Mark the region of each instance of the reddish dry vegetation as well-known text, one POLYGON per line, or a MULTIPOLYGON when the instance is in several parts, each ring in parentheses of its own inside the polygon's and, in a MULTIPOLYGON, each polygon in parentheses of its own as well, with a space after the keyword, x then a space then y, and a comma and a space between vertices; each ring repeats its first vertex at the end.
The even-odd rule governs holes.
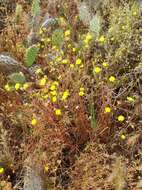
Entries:
MULTIPOLYGON (((131 1, 118 1, 114 3, 113 1, 101 1, 95 6, 89 7, 93 14, 99 14, 102 20, 101 25, 101 30, 98 36, 91 33, 81 18, 80 11, 80 4, 75 1, 66 2, 62 0, 54 3, 50 2, 42 1, 41 6, 41 14, 37 18, 41 24, 47 9, 51 16, 58 18, 60 22, 42 32, 39 27, 29 25, 31 15, 31 4, 26 1, 21 1, 17 2, 16 6, 22 6, 23 10, 17 15, 14 8, 9 12, 5 10, 6 15, 5 28, 1 31, 0 38, 0 54, 6 52, 17 60, 23 67, 27 80, 24 84, 10 83, 8 76, 4 73, 0 73, 0 180, 0 189, 5 190, 14 190, 23 189, 25 170, 25 166, 31 167, 38 172, 44 182, 45 188, 59 190, 67 189, 72 190, 138 190, 142 189, 142 162, 141 158, 142 154, 141 150, 142 140, 142 102, 141 97, 142 93, 141 88, 142 80, 141 76, 142 72, 141 36, 142 30, 142 22, 141 18, 142 10, 141 6, 135 2, 131 1), (26 52, 32 42, 40 48, 36 60, 32 66, 32 76, 29 76, 29 69, 25 57, 26 52), (62 48, 57 46, 53 43, 54 39, 52 33, 58 29, 63 32, 63 44, 62 48), (36 35, 36 42, 31 38, 31 34, 36 35), (50 53, 54 58, 52 61, 47 54, 50 53), (38 69, 33 67, 38 65, 38 69), (27 88, 23 85, 27 84, 27 88)), ((56 43, 62 43, 62 40, 56 38, 56 43)), ((4 10, 11 9, 11 7, 4 6, 4 10)))

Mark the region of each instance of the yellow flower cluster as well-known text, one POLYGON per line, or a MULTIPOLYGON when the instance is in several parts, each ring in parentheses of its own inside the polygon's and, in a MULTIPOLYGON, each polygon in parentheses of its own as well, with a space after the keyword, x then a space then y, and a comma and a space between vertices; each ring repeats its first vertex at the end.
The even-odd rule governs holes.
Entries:
POLYGON ((62 96, 61 99, 63 101, 67 100, 67 99, 70 95, 69 90, 65 90, 67 91, 64 91, 62 96))
POLYGON ((62 62, 62 64, 68 64, 69 62, 69 60, 67 59, 63 59, 62 62))
POLYGON ((110 113, 111 112, 111 108, 109 107, 105 107, 105 113, 110 113))
POLYGON ((3 174, 4 172, 4 168, 0 166, 0 174, 3 174))
POLYGON ((21 86, 21 84, 20 83, 16 83, 15 86, 15 90, 19 90, 21 86))
POLYGON ((64 37, 66 41, 69 41, 70 39, 71 31, 70 30, 66 30, 64 33, 64 37))
POLYGON ((62 113, 60 109, 55 109, 55 115, 57 116, 61 116, 62 113))
POLYGON ((89 47, 89 43, 92 41, 93 37, 94 36, 90 33, 86 33, 88 34, 86 35, 84 40, 85 48, 88 48, 89 47))
POLYGON ((8 84, 7 83, 4 87, 7 92, 10 92, 12 89, 10 85, 8 84))
POLYGON ((39 80, 39 85, 41 86, 45 86, 47 82, 47 76, 45 75, 44 77, 39 80))
POLYGON ((27 90, 30 86, 30 84, 28 83, 20 84, 22 83, 17 83, 13 85, 7 84, 4 86, 4 89, 8 92, 16 90, 16 91, 21 90, 27 90))
POLYGON ((104 36, 102 35, 103 36, 99 36, 101 37, 97 40, 101 43, 105 43, 106 40, 104 36))
POLYGON ((24 85, 23 83, 23 89, 26 90, 30 87, 29 83, 25 83, 24 85))
POLYGON ((47 163, 44 167, 44 171, 47 172, 49 171, 49 165, 47 163))
POLYGON ((43 74, 43 72, 41 68, 38 68, 35 72, 35 74, 40 75, 38 74, 43 74))
POLYGON ((79 92, 79 96, 84 96, 85 94, 84 90, 85 91, 86 90, 82 87, 81 87, 79 92))

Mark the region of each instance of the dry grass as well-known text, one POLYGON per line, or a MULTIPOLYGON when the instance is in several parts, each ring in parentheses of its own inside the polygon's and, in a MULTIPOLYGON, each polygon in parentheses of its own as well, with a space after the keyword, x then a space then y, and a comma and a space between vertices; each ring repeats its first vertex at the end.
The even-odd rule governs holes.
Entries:
POLYGON ((16 16, 14 10, 9 14, 7 10, 6 26, 0 35, 0 53, 6 52, 17 60, 26 67, 26 62, 25 55, 30 44, 33 43, 39 48, 38 56, 34 64, 31 68, 27 68, 32 74, 32 81, 28 80, 26 90, 23 84, 19 87, 8 80, 8 77, 0 73, 0 153, 3 155, 4 159, 0 157, 0 169, 5 169, 0 174, 1 183, 0 188, 4 190, 7 188, 15 190, 22 189, 25 167, 33 167, 33 163, 38 169, 40 174, 44 180, 46 185, 50 189, 88 190, 93 189, 137 190, 141 189, 141 179, 142 175, 141 166, 141 150, 142 134, 141 125, 142 121, 141 80, 142 67, 141 45, 142 19, 141 21, 142 7, 131 1, 118 1, 115 3, 112 1, 99 1, 95 8, 91 2, 89 5, 92 16, 97 13, 102 20, 100 33, 98 37, 89 32, 88 26, 83 24, 79 17, 78 11, 81 2, 75 1, 68 2, 61 0, 48 3, 42 0, 41 6, 41 15, 35 19, 33 26, 30 25, 31 13, 31 5, 26 1, 22 1, 16 2, 23 6, 23 11, 19 13, 20 22, 15 20, 16 16), (40 27, 43 21, 47 8, 52 17, 58 18, 58 23, 50 27, 43 32, 40 27), (63 46, 53 45, 53 41, 60 43, 62 36, 55 40, 52 35, 58 28, 63 35, 63 46), (10 85, 11 90, 4 85, 10 85))

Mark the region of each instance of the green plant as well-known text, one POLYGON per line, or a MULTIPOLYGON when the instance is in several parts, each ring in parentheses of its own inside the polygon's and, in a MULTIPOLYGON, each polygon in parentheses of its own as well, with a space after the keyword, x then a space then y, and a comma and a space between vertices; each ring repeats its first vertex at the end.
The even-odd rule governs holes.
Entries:
POLYGON ((90 12, 89 8, 86 3, 82 2, 84 3, 82 3, 79 5, 78 6, 79 17, 81 21, 82 21, 84 25, 88 25, 92 17, 90 12))
POLYGON ((17 73, 14 73, 8 76, 9 80, 10 83, 14 83, 14 84, 18 83, 22 84, 26 82, 26 79, 23 73, 21 72, 17 73))
POLYGON ((17 4, 16 6, 15 15, 15 22, 18 23, 20 22, 22 16, 23 8, 22 10, 22 5, 21 4, 17 4))
POLYGON ((126 175, 127 173, 125 164, 122 160, 121 157, 119 157, 115 160, 117 161, 115 162, 112 174, 110 177, 111 180, 113 184, 114 189, 117 190, 122 190, 126 189, 127 185, 126 179, 126 175))
POLYGON ((56 29, 52 34, 52 41, 53 45, 58 46, 56 47, 61 47, 63 45, 64 41, 64 34, 62 29, 56 29))
POLYGON ((34 45, 30 46, 26 51, 25 58, 26 65, 27 67, 31 67, 35 61, 38 55, 39 49, 36 45, 34 45))
POLYGON ((91 103, 90 107, 90 111, 91 123, 91 127, 95 130, 97 126, 96 119, 96 113, 95 108, 93 103, 91 103))
POLYGON ((90 22, 89 30, 92 32, 94 32, 97 37, 99 36, 101 28, 101 20, 99 16, 97 15, 93 16, 93 17, 90 21, 90 22))
POLYGON ((33 0, 32 3, 31 13, 34 18, 36 16, 39 15, 40 11, 40 0, 33 0))

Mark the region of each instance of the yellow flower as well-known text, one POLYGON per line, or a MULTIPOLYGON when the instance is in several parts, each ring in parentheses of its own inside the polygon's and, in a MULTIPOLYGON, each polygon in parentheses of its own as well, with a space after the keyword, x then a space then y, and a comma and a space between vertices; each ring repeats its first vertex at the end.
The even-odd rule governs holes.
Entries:
POLYGON ((16 83, 15 85, 15 89, 18 90, 20 89, 21 85, 20 83, 16 83))
POLYGON ((59 18, 61 26, 66 26, 66 19, 65 21, 64 17, 61 17, 59 18))
POLYGON ((45 31, 46 31, 46 27, 42 27, 42 30, 45 31))
POLYGON ((29 84, 28 83, 24 83, 26 84, 23 84, 23 89, 26 90, 29 88, 29 84))
POLYGON ((57 97, 55 96, 53 96, 51 100, 52 100, 53 103, 57 102, 57 97))
POLYGON ((65 36, 66 37, 70 35, 71 33, 71 31, 70 30, 66 30, 64 34, 65 36))
POLYGON ((118 119, 118 121, 122 122, 126 119, 125 118, 123 115, 119 115, 117 119, 118 119))
POLYGON ((41 48, 44 48, 45 46, 46 45, 41 45, 41 48))
POLYGON ((93 39, 93 38, 92 34, 88 33, 86 36, 86 40, 89 41, 93 39))
POLYGON ((56 62, 60 62, 62 59, 62 57, 60 56, 58 57, 56 57, 56 62))
POLYGON ((44 42, 46 40, 43 38, 42 37, 41 42, 44 42))
POLYGON ((52 46, 52 50, 57 50, 58 49, 57 46, 53 45, 55 46, 52 46))
POLYGON ((4 168, 2 167, 0 167, 0 174, 3 174, 4 172, 4 168))
POLYGON ((79 96, 84 96, 85 92, 84 94, 84 91, 80 91, 79 94, 79 96))
POLYGON ((54 85, 58 86, 59 84, 59 82, 58 81, 54 81, 53 84, 54 85))
POLYGON ((5 90, 9 92, 11 89, 10 85, 8 84, 7 84, 4 86, 5 90))
POLYGON ((125 30, 125 26, 120 27, 123 29, 121 30, 125 30))
POLYGON ((86 48, 86 46, 89 47, 88 45, 89 41, 85 38, 84 40, 85 46, 86 48))
POLYGON ((131 14, 134 16, 138 15, 137 14, 137 12, 135 11, 131 14))
POLYGON ((62 56, 64 55, 64 51, 62 49, 60 52, 62 56))
POLYGON ((49 171, 49 167, 47 163, 44 167, 45 172, 48 172, 49 171))
POLYGON ((67 91, 64 91, 61 99, 63 100, 63 101, 67 99, 69 95, 70 95, 69 90, 65 90, 67 91))
POLYGON ((80 68, 83 68, 85 66, 82 64, 81 63, 80 68))
POLYGON ((95 73, 100 73, 101 72, 101 68, 99 67, 95 67, 94 70, 95 73))
POLYGON ((110 113, 111 112, 111 108, 109 107, 105 107, 105 113, 110 113))
POLYGON ((70 44, 69 43, 67 47, 70 48, 71 48, 72 45, 70 44))
POLYGON ((63 64, 67 64, 68 62, 68 60, 67 59, 63 59, 62 62, 63 64))
POLYGON ((43 72, 41 68, 39 68, 34 72, 37 74, 43 74, 43 72))
POLYGON ((104 62, 101 64, 105 67, 108 67, 110 65, 106 62, 104 62))
POLYGON ((44 86, 45 85, 47 81, 47 77, 42 77, 44 78, 40 79, 39 84, 40 86, 44 86))
POLYGON ((102 35, 99 39, 98 41, 102 43, 106 42, 105 41, 105 37, 102 35))
POLYGON ((50 92, 53 96, 56 96, 57 94, 56 90, 54 90, 50 92))
POLYGON ((123 134, 120 136, 122 140, 125 140, 126 138, 127 137, 123 134))
POLYGON ((85 44, 85 48, 89 48, 89 45, 87 44, 85 44))
POLYGON ((72 49, 73 52, 76 52, 76 48, 74 46, 72 49))
POLYGON ((43 31, 40 27, 39 33, 40 35, 43 34, 43 31))
POLYGON ((45 38, 45 43, 47 43, 51 41, 51 39, 49 38, 45 38))
POLYGON ((60 109, 55 109, 55 115, 60 116, 62 114, 60 109))
POLYGON ((82 61, 79 57, 76 61, 76 64, 79 65, 83 62, 82 61))
POLYGON ((70 68, 74 68, 76 66, 74 64, 70 64, 70 68))
POLYGON ((37 48, 41 48, 39 47, 41 46, 39 42, 37 45, 37 48))
POLYGON ((109 79, 110 82, 113 82, 117 79, 113 76, 110 76, 109 79))
POLYGON ((46 100, 47 98, 48 100, 49 95, 47 94, 45 94, 41 97, 46 100))
POLYGON ((80 91, 84 91, 85 90, 84 87, 80 87, 80 91))
POLYGON ((65 39, 67 41, 71 40, 70 39, 70 37, 66 36, 65 39))
POLYGON ((127 96, 127 100, 130 102, 134 102, 134 98, 129 96, 127 96))
POLYGON ((32 127, 33 126, 37 125, 37 119, 33 118, 31 122, 32 127))
POLYGON ((50 88, 50 90, 54 91, 56 88, 56 86, 52 84, 50 88))

